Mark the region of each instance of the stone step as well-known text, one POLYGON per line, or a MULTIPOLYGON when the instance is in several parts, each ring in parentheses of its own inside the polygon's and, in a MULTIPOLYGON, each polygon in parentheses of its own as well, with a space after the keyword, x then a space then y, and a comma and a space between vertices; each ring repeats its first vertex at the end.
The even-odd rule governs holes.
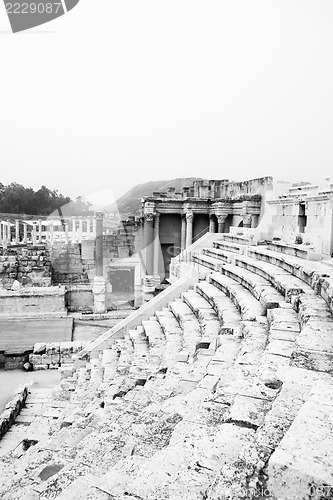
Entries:
POLYGON ((218 240, 220 241, 214 241, 213 244, 214 248, 221 249, 219 250, 224 250, 241 255, 244 254, 247 247, 246 245, 238 244, 237 244, 233 242, 224 241, 218 240))
POLYGON ((249 290, 253 295, 261 304, 263 308, 263 314, 265 314, 269 308, 284 307, 285 301, 283 296, 278 292, 274 288, 267 280, 250 271, 235 266, 231 264, 224 264, 221 270, 223 274, 231 278, 249 290))
POLYGON ((164 360, 167 366, 172 365, 178 361, 177 354, 183 350, 184 344, 183 338, 183 334, 182 330, 173 314, 170 310, 165 308, 160 311, 156 311, 155 315, 158 321, 165 336, 166 341, 164 353, 164 360))
POLYGON ((228 276, 217 273, 212 273, 208 278, 208 282, 212 284, 230 298, 236 307, 240 312, 243 320, 250 321, 259 321, 265 322, 264 314, 265 312, 259 301, 250 292, 237 282, 228 276))
POLYGON ((243 334, 244 338, 241 343, 235 363, 245 366, 253 373, 252 367, 256 367, 260 364, 262 356, 265 352, 268 336, 268 329, 266 325, 255 322, 247 321, 243 323, 243 334))
POLYGON ((271 283, 277 291, 284 295, 286 301, 289 302, 292 295, 297 295, 304 292, 312 294, 314 293, 310 286, 306 284, 286 271, 275 265, 253 259, 249 257, 239 256, 235 256, 234 263, 238 266, 248 270, 262 277, 271 283))
POLYGON ((276 369, 273 379, 266 379, 265 385, 276 389, 278 393, 270 411, 267 415, 263 424, 258 430, 257 435, 257 440, 259 448, 264 457, 265 462, 277 447, 294 420, 298 412, 310 394, 311 388, 316 381, 324 379, 327 375, 289 366, 281 366, 276 369))
POLYGON ((220 333, 227 334, 233 334, 237 336, 241 336, 242 325, 241 324, 241 317, 239 312, 231 300, 220 290, 213 285, 207 282, 198 283, 195 288, 198 293, 208 301, 216 313, 220 321, 220 333))
POLYGON ((204 248, 203 250, 203 254, 207 256, 212 257, 221 261, 225 263, 230 263, 235 256, 235 254, 231 252, 228 251, 215 248, 204 248))
POLYGON ((213 341, 219 335, 220 331, 220 323, 218 318, 215 312, 210 304, 200 294, 194 291, 183 292, 182 297, 184 301, 191 309, 198 319, 200 325, 202 336, 203 337, 202 341, 213 341))
POLYGON ((145 334, 148 339, 149 347, 157 347, 161 346, 162 349, 165 342, 165 334, 164 334, 160 324, 156 319, 153 320, 143 320, 142 323, 143 329, 144 327, 145 334))
POLYGON ((219 259, 202 254, 192 254, 192 262, 197 263, 210 269, 216 271, 220 271, 221 268, 223 264, 219 259))
POLYGON ((308 246, 302 245, 291 244, 281 241, 272 241, 267 245, 269 249, 274 251, 308 260, 315 261, 321 260, 322 256, 314 251, 313 249, 308 246))
POLYGON ((299 316, 300 323, 302 328, 310 321, 328 320, 332 319, 332 314, 329 307, 327 306, 325 302, 320 296, 316 295, 301 294, 301 295, 293 297, 291 301, 293 307, 296 312, 298 312, 299 316))
POLYGON ((174 301, 169 304, 169 308, 177 320, 181 327, 183 332, 184 349, 188 351, 190 355, 193 355, 196 349, 196 346, 201 336, 201 333, 199 321, 190 308, 185 302, 180 299, 174 301))
POLYGON ((267 487, 274 497, 295 500, 309 498, 333 498, 333 387, 332 380, 318 382, 311 390, 309 397, 299 410, 293 422, 269 460, 267 469, 268 479, 267 487))
POLYGON ((223 241, 231 242, 246 245, 250 245, 252 242, 253 238, 249 237, 247 237, 244 235, 240 235, 229 233, 225 233, 221 235, 223 241))
POLYGON ((320 320, 314 321, 310 321, 305 325, 296 339, 293 348, 291 356, 291 365, 312 370, 333 374, 333 337, 332 333, 333 329, 333 320, 320 320))
POLYGON ((324 276, 333 277, 333 272, 332 267, 322 262, 314 261, 309 262, 303 259, 271 250, 264 246, 256 246, 247 248, 247 256, 255 259, 275 265, 285 270, 294 276, 300 279, 312 287, 315 291, 319 283, 320 277, 324 276))

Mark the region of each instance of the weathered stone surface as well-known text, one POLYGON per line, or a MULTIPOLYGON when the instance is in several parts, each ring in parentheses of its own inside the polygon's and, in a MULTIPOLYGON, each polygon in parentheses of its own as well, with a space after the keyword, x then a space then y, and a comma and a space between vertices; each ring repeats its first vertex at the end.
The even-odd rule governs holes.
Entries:
POLYGON ((333 415, 332 407, 333 393, 333 385, 324 382, 316 385, 309 398, 302 407, 291 426, 270 459, 268 469, 268 489, 278 498, 284 498, 288 500, 306 499, 312 497, 331 498, 333 493, 333 415))

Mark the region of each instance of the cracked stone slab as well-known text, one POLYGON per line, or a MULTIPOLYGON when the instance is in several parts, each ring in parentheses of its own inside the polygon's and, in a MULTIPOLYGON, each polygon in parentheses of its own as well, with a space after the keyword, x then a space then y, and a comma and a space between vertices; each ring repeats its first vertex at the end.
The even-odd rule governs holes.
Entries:
POLYGON ((333 488, 333 385, 323 382, 315 387, 309 398, 300 409, 294 421, 270 459, 268 466, 268 489, 278 498, 284 498, 290 500, 304 500, 309 498, 311 491, 315 494, 321 493, 321 498, 332 498, 333 488))

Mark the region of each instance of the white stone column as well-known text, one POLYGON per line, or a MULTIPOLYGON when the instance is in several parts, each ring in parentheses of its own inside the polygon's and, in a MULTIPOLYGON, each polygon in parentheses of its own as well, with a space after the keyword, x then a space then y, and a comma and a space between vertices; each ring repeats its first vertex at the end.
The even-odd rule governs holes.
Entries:
POLYGON ((186 245, 186 219, 185 215, 181 215, 181 251, 183 251, 185 249, 186 245))
POLYGON ((8 235, 8 241, 10 244, 12 240, 11 235, 11 226, 10 222, 7 223, 8 235))
POLYGON ((94 309, 94 313, 101 314, 106 312, 106 285, 105 278, 102 276, 95 276, 93 284, 94 309))
POLYGON ((68 223, 65 223, 65 243, 68 244, 69 242, 69 230, 68 223))
POLYGON ((186 250, 192 244, 193 234, 193 223, 194 215, 192 212, 188 212, 187 214, 186 212, 186 250))
POLYGON ((23 232, 23 243, 26 244, 27 244, 27 225, 28 224, 24 223, 23 230, 24 234, 23 232))
POLYGON ((37 227, 36 223, 33 223, 32 232, 32 242, 35 247, 37 244, 37 227))
POLYGON ((17 245, 20 241, 19 232, 20 227, 20 223, 19 219, 16 219, 15 222, 15 242, 17 245))
POLYGON ((82 243, 83 226, 83 222, 82 217, 81 215, 79 218, 78 236, 78 242, 81 243, 82 243))
POLYGON ((73 217, 72 220, 72 238, 71 238, 73 243, 75 243, 76 239, 76 217, 73 217))
POLYGON ((93 238, 97 237, 96 236, 96 231, 97 221, 95 216, 93 219, 93 238))
POLYGON ((209 231, 210 233, 214 233, 216 232, 215 229, 216 228, 215 221, 215 216, 214 214, 210 214, 209 217, 209 231))
POLYGON ((52 222, 50 226, 50 242, 51 246, 53 244, 54 236, 54 223, 52 222))
POLYGON ((87 226, 86 233, 86 238, 89 239, 90 239, 90 234, 91 226, 90 228, 91 221, 89 217, 88 216, 86 222, 87 226))
POLYGON ((149 276, 153 276, 154 257, 153 258, 154 250, 154 213, 146 213, 144 223, 144 234, 145 256, 145 262, 146 274, 149 276))
POLYGON ((38 242, 41 243, 42 241, 42 222, 40 219, 38 222, 38 242))
POLYGON ((160 218, 160 214, 156 212, 154 223, 154 238, 153 261, 153 270, 154 280, 155 286, 160 284, 160 250, 159 228, 160 218))

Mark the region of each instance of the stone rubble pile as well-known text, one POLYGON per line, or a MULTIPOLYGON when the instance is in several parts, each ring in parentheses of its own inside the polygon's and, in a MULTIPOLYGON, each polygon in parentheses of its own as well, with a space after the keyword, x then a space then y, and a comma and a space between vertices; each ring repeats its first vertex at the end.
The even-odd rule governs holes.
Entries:
POLYGON ((33 353, 29 355, 29 361, 33 367, 34 370, 38 370, 57 369, 61 366, 74 363, 72 359, 73 355, 78 353, 85 347, 86 343, 79 341, 74 341, 72 342, 67 342, 41 343, 35 344, 33 353))

